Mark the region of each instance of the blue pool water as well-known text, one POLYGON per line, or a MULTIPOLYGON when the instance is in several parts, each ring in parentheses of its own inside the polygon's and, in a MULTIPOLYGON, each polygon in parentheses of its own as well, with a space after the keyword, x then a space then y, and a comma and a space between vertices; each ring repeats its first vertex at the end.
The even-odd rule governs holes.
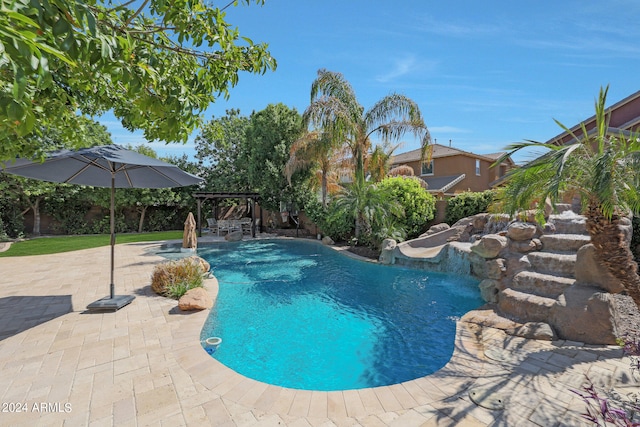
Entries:
POLYGON ((431 374, 446 364, 453 353, 456 318, 482 304, 477 281, 469 278, 373 264, 352 259, 314 242, 269 240, 221 244, 199 248, 198 255, 209 261, 219 282, 218 298, 202 331, 201 338, 221 337, 223 342, 211 356, 240 374, 267 383, 292 388, 324 391, 353 389, 394 384, 431 374))

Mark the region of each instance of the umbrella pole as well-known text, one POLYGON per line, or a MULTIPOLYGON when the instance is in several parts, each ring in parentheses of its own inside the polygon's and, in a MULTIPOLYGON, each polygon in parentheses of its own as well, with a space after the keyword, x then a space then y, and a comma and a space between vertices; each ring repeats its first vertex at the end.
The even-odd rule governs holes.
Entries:
POLYGON ((115 199, 115 175, 116 174, 112 173, 111 182, 111 189, 110 212, 110 298, 113 299, 115 295, 114 276, 114 258, 115 236, 115 218, 114 220, 115 212, 114 214, 115 208, 114 209, 115 199))

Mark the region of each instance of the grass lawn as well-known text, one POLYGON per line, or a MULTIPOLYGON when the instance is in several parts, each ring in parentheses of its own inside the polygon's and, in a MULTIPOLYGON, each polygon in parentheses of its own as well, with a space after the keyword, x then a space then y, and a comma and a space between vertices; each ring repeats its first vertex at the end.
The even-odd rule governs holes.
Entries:
MULTIPOLYGON (((6 252, 0 252, 0 257, 39 255, 73 251, 98 247, 102 246, 106 246, 110 244, 110 235, 94 235, 86 236, 72 236, 50 237, 37 238, 29 240, 14 242, 6 252)), ((125 243, 154 241, 178 239, 182 239, 183 231, 178 231, 157 232, 145 233, 129 233, 116 235, 116 244, 125 243)))

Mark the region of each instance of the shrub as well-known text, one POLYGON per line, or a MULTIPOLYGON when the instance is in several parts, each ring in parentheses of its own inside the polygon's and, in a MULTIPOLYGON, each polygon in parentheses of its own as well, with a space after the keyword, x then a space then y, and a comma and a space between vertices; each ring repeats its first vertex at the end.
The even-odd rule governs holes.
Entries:
POLYGON ((193 257, 189 257, 181 260, 164 263, 156 266, 153 271, 151 281, 151 288, 157 294, 176 299, 178 299, 190 289, 197 287, 203 287, 204 276, 204 270, 200 263, 193 257))
POLYGON ((305 203, 305 213, 318 227, 324 235, 331 237, 335 241, 348 241, 354 230, 354 219, 352 215, 340 209, 334 200, 325 208, 322 207, 320 202, 314 200, 305 203))
POLYGON ((490 204, 494 201, 496 193, 492 190, 487 190, 483 192, 464 192, 449 199, 448 198, 445 215, 445 222, 450 225, 452 225, 461 219, 467 217, 480 213, 487 212, 490 204))
POLYGON ((23 236, 25 231, 24 222, 24 218, 20 210, 20 204, 15 200, 9 198, 4 195, 0 200, 0 238, 5 240, 13 238, 18 238, 23 236))
POLYGON ((388 196, 399 203, 405 215, 394 215, 395 219, 396 227, 389 227, 395 229, 401 228, 409 239, 419 236, 422 232, 426 224, 434 218, 436 201, 434 197, 420 185, 419 181, 410 177, 399 176, 384 179, 379 185, 380 189, 387 192, 388 196))

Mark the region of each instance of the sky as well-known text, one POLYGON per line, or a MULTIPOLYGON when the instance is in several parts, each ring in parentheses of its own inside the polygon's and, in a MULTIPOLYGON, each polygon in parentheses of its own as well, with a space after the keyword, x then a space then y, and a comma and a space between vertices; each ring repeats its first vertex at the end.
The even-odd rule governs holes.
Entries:
MULTIPOLYGON (((592 116, 600 87, 610 86, 606 105, 612 105, 639 90, 640 48, 640 4, 637 0, 487 1, 349 0, 267 0, 264 5, 241 5, 227 9, 226 21, 255 42, 266 42, 278 65, 276 70, 260 76, 241 72, 238 85, 230 90, 230 99, 219 98, 204 114, 206 120, 225 115, 226 110, 234 108, 246 116, 271 104, 282 103, 302 113, 310 104, 310 87, 320 68, 342 73, 352 86, 361 105, 367 110, 387 94, 398 93, 408 96, 418 104, 434 142, 481 154, 503 151, 508 144, 526 140, 547 141, 562 131, 554 119, 570 127, 592 116)), ((97 119, 107 127, 115 143, 137 145, 146 142, 141 132, 132 133, 122 128, 111 114, 97 119)), ((188 154, 193 157, 195 132, 186 145, 154 142, 150 145, 160 156, 188 154)), ((417 149, 420 143, 407 135, 396 153, 417 149)), ((518 162, 526 161, 538 153, 526 152, 515 156, 518 162)))

